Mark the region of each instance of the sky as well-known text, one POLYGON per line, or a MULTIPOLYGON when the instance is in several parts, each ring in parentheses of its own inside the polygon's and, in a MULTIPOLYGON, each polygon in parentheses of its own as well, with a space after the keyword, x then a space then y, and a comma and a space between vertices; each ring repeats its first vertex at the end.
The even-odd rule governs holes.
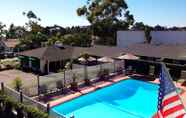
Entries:
MULTIPOLYGON (((63 27, 81 25, 79 26, 87 25, 89 24, 85 17, 78 17, 76 13, 76 9, 86 3, 86 0, 0 0, 1 1, 0 12, 0 21, 9 26, 12 22, 16 25, 24 25, 26 21, 27 23, 27 18, 21 14, 23 11, 27 11, 32 10, 36 15, 40 17, 42 21, 39 23, 44 26, 48 26, 55 25, 55 24, 63 26, 63 27)), ((186 26, 186 0, 126 0, 127 3, 129 7, 130 12, 134 15, 135 20, 138 22, 143 22, 146 24, 151 25, 153 26, 158 24, 161 25, 170 27, 173 26, 186 26)))

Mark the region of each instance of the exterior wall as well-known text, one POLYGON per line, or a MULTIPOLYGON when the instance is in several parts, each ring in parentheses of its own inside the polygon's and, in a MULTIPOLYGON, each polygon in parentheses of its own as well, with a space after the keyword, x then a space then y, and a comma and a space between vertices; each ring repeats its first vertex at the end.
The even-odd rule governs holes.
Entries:
POLYGON ((151 43, 154 44, 186 44, 186 31, 152 31, 151 34, 152 38, 151 43))
POLYGON ((117 31, 117 47, 122 47, 120 48, 125 47, 129 46, 128 45, 140 43, 144 43, 145 39, 145 35, 144 31, 117 31))
POLYGON ((45 73, 45 66, 46 62, 44 60, 40 60, 40 71, 43 73, 45 73))
POLYGON ((3 51, 7 48, 3 41, 0 40, 0 52, 1 52, 3 48, 4 50, 3 51))

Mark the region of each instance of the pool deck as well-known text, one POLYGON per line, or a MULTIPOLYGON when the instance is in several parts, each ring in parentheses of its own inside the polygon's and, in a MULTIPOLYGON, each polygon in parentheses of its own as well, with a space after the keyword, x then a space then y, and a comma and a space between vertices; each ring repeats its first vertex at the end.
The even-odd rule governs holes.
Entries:
MULTIPOLYGON (((180 83, 176 82, 178 83, 175 82, 174 83, 176 86, 177 87, 181 89, 182 89, 182 91, 180 95, 180 96, 185 107, 186 107, 186 86, 184 86, 180 83)), ((158 78, 153 81, 150 82, 155 83, 159 84, 160 83, 158 78)))
POLYGON ((49 102, 51 108, 52 107, 53 107, 60 104, 68 101, 78 97, 82 95, 87 94, 91 92, 95 91, 104 87, 109 86, 120 81, 127 79, 129 79, 129 78, 128 76, 120 75, 115 77, 114 77, 109 81, 104 81, 96 84, 90 85, 92 86, 87 86, 79 89, 79 91, 63 97, 53 101, 49 102))
MULTIPOLYGON (((60 104, 68 101, 78 97, 82 95, 87 94, 91 92, 95 91, 101 88, 112 85, 112 84, 117 83, 123 80, 129 79, 129 76, 120 75, 115 77, 114 77, 109 81, 107 81, 99 82, 90 86, 85 86, 87 87, 80 88, 78 92, 75 92, 71 94, 60 98, 56 100, 52 101, 49 102, 51 108, 52 107, 53 107, 60 104)), ((182 86, 181 83, 175 83, 175 85, 183 90, 182 94, 181 92, 181 97, 184 105, 186 106, 186 86, 182 86)), ((159 79, 158 78, 153 81, 150 81, 150 82, 158 84, 159 83, 159 79)))

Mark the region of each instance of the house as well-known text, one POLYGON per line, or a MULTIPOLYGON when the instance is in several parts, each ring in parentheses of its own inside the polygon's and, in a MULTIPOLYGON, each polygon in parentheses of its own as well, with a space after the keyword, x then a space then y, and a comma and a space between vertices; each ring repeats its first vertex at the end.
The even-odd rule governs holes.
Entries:
MULTIPOLYGON (((67 61, 75 60, 79 58, 82 54, 86 53, 90 55, 95 57, 97 59, 101 57, 108 57, 115 58, 119 57, 119 56, 127 53, 131 53, 139 57, 140 57, 140 63, 135 63, 136 61, 137 60, 131 61, 135 69, 137 66, 141 68, 142 66, 145 67, 141 62, 148 62, 152 67, 153 65, 156 69, 156 62, 162 61, 171 66, 169 67, 180 71, 183 69, 186 69, 186 66, 184 66, 186 63, 186 45, 179 46, 173 45, 162 45, 140 44, 134 44, 128 46, 124 48, 122 48, 111 46, 105 46, 83 47, 77 47, 65 46, 60 48, 56 46, 52 46, 39 48, 27 51, 24 51, 19 53, 19 57, 21 61, 22 68, 27 69, 31 69, 32 71, 47 74, 51 72, 56 72, 60 69, 63 69, 67 61), (178 69, 177 67, 181 67, 181 70, 180 68, 178 69)), ((131 64, 129 60, 125 60, 126 64, 131 64)), ((148 66, 149 69, 149 64, 146 64, 146 68, 148 66)))
POLYGON ((113 57, 113 58, 119 55, 121 55, 122 52, 124 52, 124 49, 116 47, 101 46, 89 47, 75 47, 65 46, 62 48, 60 48, 56 46, 50 46, 48 47, 43 47, 27 51, 25 51, 18 53, 19 57, 21 61, 22 68, 26 69, 30 69, 33 71, 42 73, 57 72, 57 70, 58 70, 64 67, 65 62, 68 61, 75 59, 76 59, 82 55, 83 53, 87 53, 90 55, 92 55, 100 57, 105 56, 109 57, 113 57))
POLYGON ((1 40, 0 43, 0 53, 2 58, 6 57, 10 57, 14 56, 14 53, 16 45, 20 43, 19 42, 18 39, 7 39, 5 40, 1 40))

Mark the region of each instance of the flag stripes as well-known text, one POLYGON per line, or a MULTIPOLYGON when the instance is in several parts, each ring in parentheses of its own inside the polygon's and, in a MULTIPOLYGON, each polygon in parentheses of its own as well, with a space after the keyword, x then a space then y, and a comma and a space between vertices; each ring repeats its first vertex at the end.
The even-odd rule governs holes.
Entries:
POLYGON ((160 86, 159 90, 158 105, 158 111, 154 118, 181 118, 185 117, 186 113, 184 106, 179 95, 177 91, 177 89, 172 81, 172 79, 164 64, 162 64, 162 66, 160 76, 160 86))

